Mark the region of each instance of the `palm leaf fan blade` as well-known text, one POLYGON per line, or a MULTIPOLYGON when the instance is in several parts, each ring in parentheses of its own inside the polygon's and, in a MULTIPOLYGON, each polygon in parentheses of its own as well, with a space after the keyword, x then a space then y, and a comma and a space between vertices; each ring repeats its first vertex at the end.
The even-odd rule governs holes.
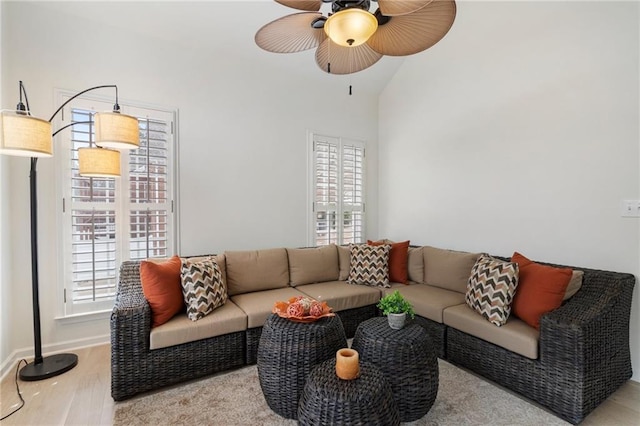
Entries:
POLYGON ((328 72, 328 65, 330 62, 330 74, 348 74, 357 72, 365 69, 371 66, 380 60, 383 56, 369 47, 366 43, 355 47, 344 47, 334 43, 328 37, 318 48, 316 52, 316 61, 318 65, 323 71, 328 72))
POLYGON ((322 13, 310 12, 303 12, 285 16, 275 20, 263 26, 255 35, 255 41, 258 46, 267 51, 277 53, 293 53, 311 49, 317 47, 326 39, 326 35, 323 29, 317 29, 312 27, 312 23, 316 20, 322 17, 322 13))
POLYGON ((275 0, 276 2, 285 6, 299 10, 308 11, 319 11, 322 4, 322 0, 275 0))
POLYGON ((394 16, 386 23, 380 26, 367 42, 372 49, 384 55, 395 56, 405 56, 414 54, 430 48, 442 39, 449 31, 455 19, 456 13, 456 5, 454 0, 434 0, 422 9, 407 15, 394 16))
POLYGON ((378 4, 381 11, 383 15, 388 16, 396 16, 405 15, 416 11, 421 9, 426 6, 434 0, 378 0, 378 4))

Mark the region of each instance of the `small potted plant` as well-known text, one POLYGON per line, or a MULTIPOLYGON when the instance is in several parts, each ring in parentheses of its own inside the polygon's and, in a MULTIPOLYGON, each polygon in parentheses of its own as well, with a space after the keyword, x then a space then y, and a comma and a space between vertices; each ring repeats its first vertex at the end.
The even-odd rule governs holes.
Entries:
POLYGON ((415 313, 411 304, 402 296, 398 290, 381 298, 377 306, 388 319, 389 326, 393 329, 399 330, 403 328, 406 320, 406 316, 409 315, 412 319, 415 318, 415 313))

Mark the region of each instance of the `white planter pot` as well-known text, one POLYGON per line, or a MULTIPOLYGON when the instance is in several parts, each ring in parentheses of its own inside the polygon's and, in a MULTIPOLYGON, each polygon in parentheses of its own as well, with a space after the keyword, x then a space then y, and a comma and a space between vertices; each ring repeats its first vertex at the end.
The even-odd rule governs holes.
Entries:
POLYGON ((397 330, 401 329, 404 327, 406 319, 406 313, 394 314, 396 313, 391 313, 387 315, 388 319, 388 322, 390 327, 397 330))

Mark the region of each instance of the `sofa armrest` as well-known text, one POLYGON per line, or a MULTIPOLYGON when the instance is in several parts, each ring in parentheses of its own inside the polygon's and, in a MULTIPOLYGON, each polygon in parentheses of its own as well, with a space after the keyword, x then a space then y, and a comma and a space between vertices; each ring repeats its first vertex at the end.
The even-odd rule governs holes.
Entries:
POLYGON ((630 274, 584 269, 584 273, 583 285, 580 291, 559 308, 543 316, 540 323, 540 355, 542 364, 554 364, 558 368, 567 368, 579 370, 586 374, 593 369, 603 368, 603 364, 610 362, 618 357, 629 358, 629 328, 632 293, 636 278, 630 274))
POLYGON ((112 347, 116 348, 123 344, 128 345, 145 343, 145 349, 148 349, 148 345, 151 326, 151 310, 149 305, 143 294, 140 279, 140 262, 136 261, 126 261, 122 263, 120 270, 119 285, 113 310, 111 316, 111 333, 112 347), (113 341, 117 339, 121 341, 113 341))
POLYGON ((151 312, 150 307, 143 294, 140 281, 139 262, 127 261, 121 265, 119 283, 115 304, 110 318, 111 344, 111 380, 112 396, 116 401, 130 396, 130 390, 136 388, 138 379, 138 371, 147 367, 151 324, 151 312))

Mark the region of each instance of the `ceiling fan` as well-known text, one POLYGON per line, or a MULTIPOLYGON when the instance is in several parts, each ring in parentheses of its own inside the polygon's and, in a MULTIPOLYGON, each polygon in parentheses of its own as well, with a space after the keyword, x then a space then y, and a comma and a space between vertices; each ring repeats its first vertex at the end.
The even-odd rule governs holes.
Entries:
POLYGON ((414 54, 427 49, 435 44, 445 36, 453 24, 456 13, 456 5, 454 0, 377 0, 379 8, 370 13, 371 0, 274 0, 278 3, 304 12, 294 13, 275 20, 263 26, 255 35, 256 45, 267 51, 277 53, 293 53, 318 47, 315 55, 318 66, 325 72, 335 74, 349 74, 363 70, 374 64, 385 55, 394 56, 404 56, 414 54), (326 16, 319 11, 323 3, 331 3, 331 11, 326 16))

